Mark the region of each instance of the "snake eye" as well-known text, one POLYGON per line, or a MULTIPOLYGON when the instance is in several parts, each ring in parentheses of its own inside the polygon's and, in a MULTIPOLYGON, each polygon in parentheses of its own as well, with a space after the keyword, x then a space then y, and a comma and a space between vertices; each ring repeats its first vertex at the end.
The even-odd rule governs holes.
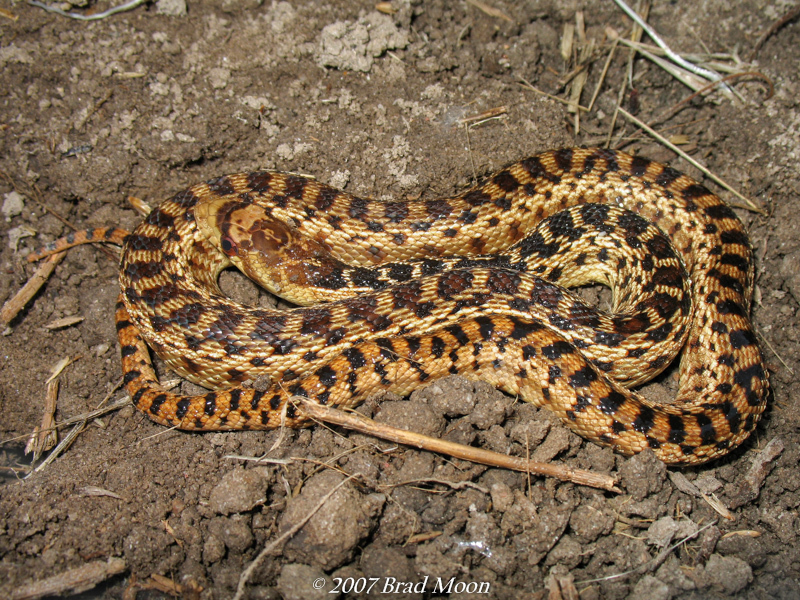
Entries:
POLYGON ((224 253, 229 256, 233 256, 237 254, 237 247, 235 243, 231 239, 227 237, 223 237, 220 242, 221 248, 224 253))

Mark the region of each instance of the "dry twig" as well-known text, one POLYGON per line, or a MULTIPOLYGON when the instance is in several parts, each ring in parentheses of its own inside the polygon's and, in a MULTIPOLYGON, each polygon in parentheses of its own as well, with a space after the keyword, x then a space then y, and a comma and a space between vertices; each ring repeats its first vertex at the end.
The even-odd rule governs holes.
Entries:
POLYGON ((756 212, 765 216, 766 211, 757 205, 751 200, 740 193, 729 184, 723 180, 667 139, 662 136, 646 124, 620 107, 619 113, 645 131, 650 135, 694 166, 719 185, 735 195, 746 203, 746 206, 731 204, 733 206, 756 212))
POLYGON ((34 274, 22 288, 9 300, 4 305, 0 313, 0 324, 7 325, 24 307, 36 294, 52 274, 56 266, 62 261, 66 254, 65 252, 60 252, 50 256, 42 263, 34 274))
MULTIPOLYGON (((633 76, 633 68, 635 55, 635 51, 631 49, 628 55, 626 70, 627 77, 623 77, 618 93, 615 110, 612 116, 605 145, 606 148, 610 147, 613 134, 616 125, 619 112, 629 84, 632 86, 633 76)), ((630 36, 631 41, 637 42, 641 40, 643 32, 642 28, 635 23, 630 36)), ((618 37, 612 29, 607 28, 606 33, 615 40, 618 37)), ((649 3, 647 3, 643 12, 643 18, 647 19, 649 12, 649 3)))
POLYGON ((32 600, 48 596, 62 595, 67 593, 76 594, 89 590, 104 581, 127 570, 126 562, 122 558, 112 557, 106 561, 97 560, 44 579, 20 587, 12 591, 10 596, 11 600, 32 600))
POLYGON ((785 25, 794 20, 800 17, 800 4, 799 4, 787 12, 784 16, 779 19, 768 29, 762 35, 756 43, 749 58, 751 62, 754 60, 758 52, 767 40, 785 25))
POLYGON ((626 577, 630 575, 644 574, 656 568, 662 563, 671 552, 686 542, 696 537, 701 533, 711 527, 716 525, 717 521, 715 519, 697 530, 697 531, 686 536, 671 546, 666 547, 656 556, 637 567, 628 571, 599 578, 576 582, 580 585, 597 582, 614 580, 626 577))
POLYGON ((313 419, 338 425, 377 437, 416 448, 447 455, 477 463, 550 477, 620 493, 614 477, 561 465, 542 463, 446 441, 378 423, 355 412, 347 412, 341 409, 334 409, 316 404, 303 397, 294 397, 301 405, 300 409, 313 419))
POLYGON ((57 406, 57 402, 59 387, 58 379, 54 379, 47 382, 47 390, 41 426, 36 427, 30 437, 25 449, 25 454, 33 454, 33 462, 36 462, 42 454, 55 446, 57 442, 57 430, 55 427, 55 413, 57 406))
POLYGON ((236 593, 233 600, 241 600, 244 595, 247 582, 255 569, 258 567, 265 557, 298 532, 324 505, 341 487, 353 479, 355 476, 350 476, 343 480, 326 494, 310 512, 289 529, 264 548, 240 575, 236 593))
MULTIPOLYGON (((713 70, 703 68, 686 61, 683 57, 673 51, 660 36, 656 33, 654 29, 622 0, 614 0, 617 5, 646 32, 649 37, 666 53, 670 60, 684 69, 708 80, 715 81, 721 79, 721 76, 713 70)), ((723 89, 730 93, 730 88, 725 84, 723 89)))

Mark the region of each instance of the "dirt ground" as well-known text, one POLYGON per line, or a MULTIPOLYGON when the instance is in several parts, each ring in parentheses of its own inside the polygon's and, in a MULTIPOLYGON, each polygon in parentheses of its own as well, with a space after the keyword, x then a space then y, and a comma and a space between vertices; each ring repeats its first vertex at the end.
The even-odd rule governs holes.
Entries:
MULTIPOLYGON (((57 418, 62 421, 91 410, 118 385, 121 374, 112 310, 118 289, 116 261, 92 246, 71 250, 50 281, 0 336, 0 433, 3 471, 0 486, 0 596, 89 563, 111 561, 120 571, 81 598, 167 598, 169 586, 185 597, 230 598, 252 558, 310 511, 346 475, 359 474, 249 575, 248 598, 431 597, 541 598, 574 585, 582 599, 800 598, 800 406, 798 306, 800 299, 800 24, 796 19, 773 31, 745 70, 759 71, 775 86, 770 98, 761 79, 734 82, 743 100, 732 101, 719 94, 693 102, 655 127, 732 185, 764 207, 768 216, 738 209, 756 248, 758 276, 753 314, 771 377, 774 399, 752 439, 728 457, 704 467, 668 471, 648 453, 627 460, 576 437, 547 414, 485 386, 454 377, 434 383, 405 399, 385 397, 366 403, 365 412, 388 423, 486 448, 619 475, 622 495, 454 460, 323 427, 299 431, 193 434, 163 429, 129 406, 91 422, 64 455, 27 479, 24 439, 42 420, 46 381, 59 359, 75 359, 60 376, 57 418), (75 325, 49 331, 46 324, 70 315, 83 318, 75 325), (730 511, 724 518, 704 499, 713 496, 730 511), (255 463, 237 458, 265 456, 284 461, 255 463), (378 578, 369 594, 357 586, 378 578)), ((582 115, 579 132, 565 105, 520 85, 523 78, 540 90, 568 99, 562 80, 572 68, 560 54, 566 27, 582 12, 586 41, 596 45, 581 103, 588 106, 608 53, 607 27, 628 36, 632 22, 610 1, 489 1, 507 17, 489 14, 472 1, 393 1, 393 15, 377 11, 374 2, 190 1, 186 15, 168 14, 173 3, 163 1, 90 23, 73 21, 18 1, 0 0, 0 32, 0 238, 0 303, 12 296, 34 271, 24 258, 32 250, 70 231, 53 213, 80 227, 137 224, 128 195, 155 203, 187 186, 221 174, 266 168, 310 174, 353 193, 378 198, 455 194, 504 164, 552 147, 604 144, 630 53, 620 45, 592 110, 582 115), (465 128, 464 119, 504 106, 503 116, 465 128)), ((793 7, 787 0, 654 1, 648 21, 680 52, 734 53, 747 62, 761 35, 793 7)), ((622 105, 647 123, 692 92, 653 63, 639 57, 633 64, 633 87, 622 105)), ((701 179, 699 171, 619 118, 611 144, 660 160, 701 179)), ((243 303, 266 303, 255 287, 235 273, 224 273, 222 286, 243 303)), ((644 391, 669 397, 674 370, 644 391)), ((737 198, 704 180, 728 200, 737 198)))

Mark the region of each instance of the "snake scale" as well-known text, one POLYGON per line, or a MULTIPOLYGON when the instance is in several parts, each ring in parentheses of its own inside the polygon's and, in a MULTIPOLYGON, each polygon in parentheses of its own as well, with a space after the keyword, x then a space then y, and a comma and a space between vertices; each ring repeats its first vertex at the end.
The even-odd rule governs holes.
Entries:
POLYGON ((650 448, 668 464, 698 464, 725 454, 749 437, 766 405, 769 381, 749 318, 753 273, 752 249, 743 226, 731 209, 705 187, 667 166, 618 151, 574 148, 547 152, 519 161, 488 177, 482 184, 453 198, 383 202, 359 198, 302 176, 272 172, 237 173, 196 185, 161 203, 132 233, 109 229, 74 234, 47 247, 49 251, 91 241, 123 242, 117 322, 125 384, 136 406, 156 422, 189 430, 259 429, 305 425, 308 419, 289 400, 295 394, 334 407, 352 406, 381 389, 403 394, 452 372, 483 381, 552 411, 577 434, 628 455, 650 448), (297 306, 286 311, 241 306, 221 294, 216 281, 221 270, 233 264, 297 306), (682 351, 676 401, 666 404, 653 403, 630 389, 660 373, 682 351), (213 390, 199 397, 172 393, 160 387, 149 357, 148 344, 176 373, 213 390), (610 286, 614 297, 609 314, 595 309, 567 288, 594 282, 610 286))

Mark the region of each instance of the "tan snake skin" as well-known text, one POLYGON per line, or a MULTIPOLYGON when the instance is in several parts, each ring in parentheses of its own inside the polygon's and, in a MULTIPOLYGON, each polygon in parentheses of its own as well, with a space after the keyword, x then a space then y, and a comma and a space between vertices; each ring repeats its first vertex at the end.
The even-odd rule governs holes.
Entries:
MULTIPOLYGON (((719 198, 688 177, 664 165, 611 150, 565 149, 527 158, 496 173, 479 186, 451 199, 385 202, 360 199, 302 176, 266 172, 231 175, 191 187, 159 205, 125 240, 120 272, 121 296, 116 315, 126 386, 137 407, 157 422, 186 429, 258 429, 307 424, 289 398, 297 394, 331 406, 351 406, 382 389, 403 394, 451 372, 482 380, 553 411, 577 434, 628 455, 649 447, 667 464, 697 464, 721 456, 743 442, 755 427, 768 398, 767 375, 748 316, 753 276, 752 250, 741 222, 719 198), (334 299, 328 304, 282 311, 244 307, 223 296, 215 283, 220 270, 234 263, 269 289, 298 304, 334 299), (626 389, 652 378, 669 364, 683 346, 676 402, 664 406, 626 389), (147 344, 178 374, 215 390, 201 396, 176 395, 159 387, 147 350, 147 344), (597 312, 566 288, 597 281, 613 288, 612 313, 597 312), (268 387, 242 386, 266 374, 272 379, 268 387)), ((49 245, 49 251, 89 241, 120 241, 122 230, 95 230, 49 245)))

